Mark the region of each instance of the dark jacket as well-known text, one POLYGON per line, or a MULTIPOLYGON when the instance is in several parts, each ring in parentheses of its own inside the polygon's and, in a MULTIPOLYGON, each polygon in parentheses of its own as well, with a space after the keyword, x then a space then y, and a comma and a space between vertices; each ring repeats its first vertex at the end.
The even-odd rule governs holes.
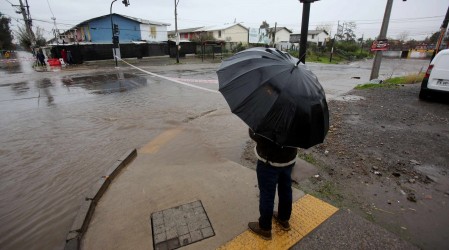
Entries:
POLYGON ((258 159, 270 164, 270 165, 275 166, 282 167, 294 163, 297 155, 297 149, 290 147, 283 147, 278 145, 270 140, 263 137, 255 133, 249 128, 249 134, 250 138, 254 140, 257 143, 255 152, 258 159))

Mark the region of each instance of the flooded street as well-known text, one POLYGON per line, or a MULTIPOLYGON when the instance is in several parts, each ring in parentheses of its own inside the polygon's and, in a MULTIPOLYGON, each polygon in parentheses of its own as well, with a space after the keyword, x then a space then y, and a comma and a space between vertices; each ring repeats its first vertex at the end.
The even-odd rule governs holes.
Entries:
POLYGON ((88 191, 90 187, 123 153, 132 148, 138 148, 165 129, 176 126, 188 117, 225 105, 220 95, 191 89, 134 72, 84 74, 59 77, 60 74, 29 72, 23 72, 18 65, 14 71, 2 69, 2 77, 9 77, 13 74, 27 75, 30 79, 18 82, 0 84, 0 138, 1 144, 0 153, 2 165, 0 169, 0 243, 1 249, 60 249, 64 247, 64 240, 70 228, 84 194, 88 191), (42 78, 42 74, 50 76, 42 78))
MULTIPOLYGON (((0 84, 0 160, 0 249, 61 249, 81 201, 88 190, 121 155, 130 149, 140 147, 162 132, 209 111, 229 109, 221 95, 187 87, 125 67, 116 70, 112 67, 99 69, 86 67, 82 70, 57 70, 46 72, 35 72, 31 67, 30 53, 19 53, 20 63, 3 64, 0 73, 2 80, 0 84)), ((353 65, 329 65, 311 64, 310 68, 317 74, 327 92, 334 96, 353 88, 357 84, 367 82, 370 68, 368 63, 353 65), (358 75, 361 79, 350 78, 358 75)), ((165 66, 150 70, 159 74, 182 80, 209 89, 218 90, 215 71, 217 64, 177 65, 165 66)), ((428 62, 421 61, 410 67, 410 72, 416 72, 428 62)))

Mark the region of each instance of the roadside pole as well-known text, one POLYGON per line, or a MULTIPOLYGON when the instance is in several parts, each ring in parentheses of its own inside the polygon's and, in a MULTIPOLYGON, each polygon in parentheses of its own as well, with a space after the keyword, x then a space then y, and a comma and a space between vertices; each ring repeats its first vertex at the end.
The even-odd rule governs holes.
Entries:
MULTIPOLYGON (((117 1, 118 0, 114 0, 111 2, 110 9, 111 28, 112 34, 112 44, 113 56, 115 60, 115 66, 117 69, 118 65, 117 56, 117 52, 121 52, 119 50, 119 29, 117 24, 115 25, 114 26, 112 15, 112 9, 113 3, 117 1)), ((129 0, 122 0, 122 2, 127 8, 129 4, 130 6, 129 0)))
POLYGON ((114 0, 111 2, 110 9, 110 16, 111 22, 112 40, 112 44, 113 44, 112 48, 113 52, 113 56, 115 60, 115 67, 118 67, 118 64, 116 54, 116 40, 114 32, 114 28, 112 14, 112 9, 113 3, 117 1, 118 0, 114 0))
POLYGON ((175 37, 176 41, 176 62, 179 63, 179 43, 180 41, 178 32, 177 27, 177 6, 179 2, 179 0, 174 0, 175 6, 175 33, 176 39, 175 37))
MULTIPOLYGON (((384 15, 383 21, 380 33, 376 40, 386 39, 386 36, 388 28, 393 2, 393 0, 388 0, 387 2, 386 9, 384 15)), ((378 77, 382 58, 382 51, 376 51, 374 60, 370 77, 370 80, 379 78, 378 77)))
POLYGON ((300 0, 301 3, 303 3, 303 11, 302 15, 301 32, 300 40, 299 57, 299 61, 305 64, 306 51, 309 21, 310 9, 310 1, 306 0, 300 0))
POLYGON ((440 28, 440 35, 438 40, 434 51, 434 55, 432 56, 432 60, 433 58, 438 52, 445 34, 445 32, 447 28, 449 20, 449 6, 448 9, 446 13, 445 17, 442 24, 440 28))

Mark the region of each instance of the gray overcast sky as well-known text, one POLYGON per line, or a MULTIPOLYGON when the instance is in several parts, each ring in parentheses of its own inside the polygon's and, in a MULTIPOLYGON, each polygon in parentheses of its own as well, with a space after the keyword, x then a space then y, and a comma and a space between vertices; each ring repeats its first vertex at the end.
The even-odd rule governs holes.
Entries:
MULTIPOLYGON (((179 0, 178 9, 178 29, 204 26, 219 25, 236 21, 248 27, 259 27, 264 19, 273 27, 276 21, 278 27, 286 27, 296 32, 300 32, 302 5, 298 0, 225 0, 221 1, 203 0, 179 0)), ((322 0, 311 4, 310 24, 308 29, 313 29, 318 25, 328 24, 332 25, 332 35, 336 32, 338 21, 353 21, 357 24, 356 33, 357 37, 374 38, 379 34, 387 0, 322 0)), ((399 34, 405 31, 409 33, 409 38, 422 39, 439 30, 449 5, 449 0, 394 0, 387 37, 397 38, 399 34)), ((102 15, 109 14, 111 0, 28 0, 31 15, 34 20, 33 25, 43 28, 47 32, 43 35, 49 39, 53 27, 49 5, 53 11, 59 29, 68 29, 85 20, 102 15)), ((174 0, 130 0, 130 6, 126 7, 119 0, 113 4, 113 12, 154 21, 170 23, 169 30, 174 30, 174 0)), ((13 18, 13 26, 22 25, 21 15, 15 13, 15 9, 10 4, 18 4, 20 0, 0 0, 0 12, 13 18)))

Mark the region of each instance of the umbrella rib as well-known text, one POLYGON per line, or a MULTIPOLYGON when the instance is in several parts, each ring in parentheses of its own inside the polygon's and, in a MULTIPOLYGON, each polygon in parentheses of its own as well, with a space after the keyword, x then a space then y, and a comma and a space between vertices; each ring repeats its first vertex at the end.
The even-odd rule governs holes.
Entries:
MULTIPOLYGON (((243 106, 244 106, 245 102, 246 103, 256 90, 260 89, 258 88, 257 88, 246 97, 241 103, 240 101, 240 104, 235 107, 234 110, 236 110, 243 106)), ((277 74, 271 77, 270 79, 286 71, 288 71, 288 69, 285 69, 281 71, 277 74)), ((267 81, 263 82, 262 82, 260 86, 264 85, 269 79, 267 81)))
MULTIPOLYGON (((241 74, 234 78, 228 81, 228 83, 236 80, 246 75, 252 71, 248 71, 248 72, 241 74)), ((280 66, 285 66, 281 64, 277 65, 265 65, 252 69, 253 70, 260 69, 265 67, 280 66)), ((228 87, 230 86, 228 84, 222 87, 218 89, 220 90, 224 90, 228 87)), ((280 73, 287 71, 288 70, 281 70, 280 73)), ((280 75, 278 74, 275 75, 270 78, 270 79, 274 77, 275 76, 280 75)))

